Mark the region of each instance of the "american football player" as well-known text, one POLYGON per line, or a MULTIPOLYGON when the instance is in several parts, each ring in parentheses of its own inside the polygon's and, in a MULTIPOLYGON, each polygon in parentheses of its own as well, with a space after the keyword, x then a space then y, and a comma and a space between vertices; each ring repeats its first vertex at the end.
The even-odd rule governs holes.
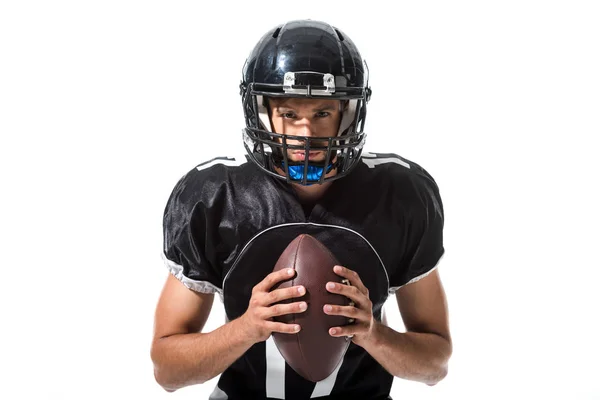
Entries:
POLYGON ((444 213, 438 187, 431 175, 418 164, 393 153, 368 153, 364 151, 366 109, 371 95, 367 66, 354 43, 344 32, 322 21, 301 20, 287 22, 268 31, 259 41, 244 64, 240 89, 246 125, 243 131, 244 155, 217 158, 201 163, 185 174, 174 187, 164 212, 164 260, 170 272, 156 307, 154 335, 151 352, 157 382, 168 391, 202 383, 220 375, 210 399, 285 399, 332 398, 389 399, 394 376, 434 385, 446 376, 452 350, 447 303, 436 265, 444 253, 443 234, 444 213), (327 284, 327 290, 351 298, 353 305, 322 308, 323 313, 353 318, 354 324, 330 329, 330 335, 347 337, 352 341, 340 365, 329 377, 316 383, 305 380, 284 363, 270 335, 275 331, 295 336, 303 327, 274 321, 273 316, 305 312, 304 287, 271 290, 275 284, 289 278, 286 271, 271 272, 280 254, 293 239, 304 232, 323 242, 340 263, 333 271, 352 285, 327 284), (381 309, 390 295, 395 296, 405 327, 404 333, 387 326, 381 309), (223 302, 227 321, 213 332, 202 332, 212 306, 215 292, 223 302), (293 299, 287 305, 273 305, 284 299, 293 299))

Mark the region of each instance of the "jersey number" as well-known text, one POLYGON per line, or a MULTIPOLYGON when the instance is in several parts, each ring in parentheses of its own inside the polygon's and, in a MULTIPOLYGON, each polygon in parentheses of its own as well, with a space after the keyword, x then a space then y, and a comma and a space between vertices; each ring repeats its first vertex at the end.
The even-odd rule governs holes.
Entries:
MULTIPOLYGON (((277 348, 272 336, 266 342, 266 396, 270 398, 285 399, 285 368, 286 364, 284 359, 277 348)), ((313 398, 329 395, 333 389, 342 361, 337 367, 330 376, 321 381, 317 382, 311 396, 313 398)))

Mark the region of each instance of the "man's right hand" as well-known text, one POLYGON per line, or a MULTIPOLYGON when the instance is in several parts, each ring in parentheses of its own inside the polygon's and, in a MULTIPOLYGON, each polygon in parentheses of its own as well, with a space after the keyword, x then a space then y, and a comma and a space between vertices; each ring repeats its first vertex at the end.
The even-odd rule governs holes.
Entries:
POLYGON ((305 311, 307 307, 306 301, 284 304, 273 304, 285 300, 305 295, 305 288, 302 286, 296 286, 269 291, 273 286, 282 281, 290 279, 296 272, 292 269, 283 269, 267 275, 260 283, 253 287, 252 294, 247 311, 240 318, 244 322, 243 326, 247 329, 249 337, 253 339, 254 343, 267 340, 272 332, 294 334, 300 331, 300 326, 297 324, 288 324, 273 321, 273 317, 278 316, 295 313, 300 313, 305 311))

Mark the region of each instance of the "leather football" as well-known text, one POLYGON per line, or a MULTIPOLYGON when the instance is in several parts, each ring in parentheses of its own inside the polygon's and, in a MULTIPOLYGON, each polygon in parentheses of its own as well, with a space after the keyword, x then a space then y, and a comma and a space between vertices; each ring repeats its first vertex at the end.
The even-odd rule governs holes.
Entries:
POLYGON ((295 323, 301 325, 301 330, 295 334, 273 333, 274 342, 288 365, 301 376, 310 381, 317 382, 326 378, 333 372, 342 360, 350 342, 348 337, 333 337, 328 333, 331 327, 347 325, 353 321, 345 317, 325 314, 323 308, 325 304, 344 305, 352 304, 347 297, 326 291, 326 285, 328 281, 349 283, 333 271, 333 266, 339 265, 334 255, 318 240, 308 234, 301 234, 291 242, 278 259, 273 271, 288 268, 296 269, 294 277, 277 285, 273 289, 302 285, 307 289, 305 295, 280 302, 287 303, 306 301, 307 311, 275 317, 275 321, 286 323, 295 323))

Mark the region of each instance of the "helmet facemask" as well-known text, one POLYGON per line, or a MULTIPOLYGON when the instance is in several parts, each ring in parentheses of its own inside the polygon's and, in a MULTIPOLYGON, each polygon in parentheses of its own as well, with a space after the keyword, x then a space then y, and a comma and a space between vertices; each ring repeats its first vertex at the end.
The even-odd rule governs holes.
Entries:
POLYGON ((348 174, 359 159, 367 136, 363 131, 366 112, 366 104, 371 91, 367 88, 337 87, 331 74, 307 73, 286 73, 283 85, 251 83, 246 87, 241 84, 242 98, 246 121, 246 127, 243 132, 245 147, 253 161, 262 169, 273 176, 304 185, 320 183, 340 178, 348 174), (337 134, 337 137, 320 137, 288 135, 274 132, 271 123, 267 102, 269 97, 280 97, 339 99, 344 105, 337 134), (307 156, 310 151, 324 151, 326 155, 323 161, 314 162, 306 156, 303 162, 294 162, 288 158, 288 150, 303 150, 307 156), (274 170, 274 165, 284 172, 283 176, 274 170), (337 174, 330 176, 325 176, 335 168, 337 174), (313 85, 320 80, 321 85, 313 85))

